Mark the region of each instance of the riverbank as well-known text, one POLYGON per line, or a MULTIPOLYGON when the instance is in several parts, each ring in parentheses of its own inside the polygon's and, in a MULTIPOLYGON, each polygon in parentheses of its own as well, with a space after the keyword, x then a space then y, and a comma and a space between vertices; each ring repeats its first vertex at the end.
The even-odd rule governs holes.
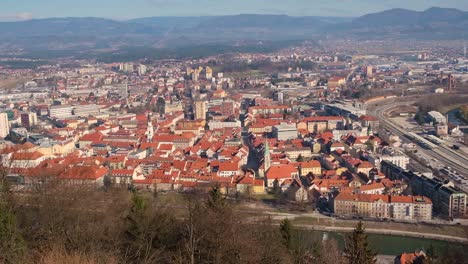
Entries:
MULTIPOLYGON (((425 233, 413 232, 409 231, 391 230, 384 229, 366 228, 366 232, 373 234, 386 235, 407 237, 411 237, 427 239, 439 240, 451 242, 462 243, 468 244, 468 238, 464 237, 457 237, 446 235, 425 233)), ((337 227, 333 226, 313 225, 295 225, 296 227, 307 230, 311 230, 331 232, 352 232, 354 229, 354 227, 337 227)))

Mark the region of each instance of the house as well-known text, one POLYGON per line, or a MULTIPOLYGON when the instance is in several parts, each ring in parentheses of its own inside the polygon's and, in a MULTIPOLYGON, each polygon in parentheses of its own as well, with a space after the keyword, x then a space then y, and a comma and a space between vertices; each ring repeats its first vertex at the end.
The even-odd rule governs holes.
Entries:
POLYGON ((108 173, 108 169, 104 167, 95 165, 94 166, 77 165, 68 168, 59 175, 59 179, 63 179, 62 180, 72 184, 81 184, 90 185, 103 186, 104 182, 104 178, 108 173))
POLYGON ((376 182, 378 183, 373 183, 365 185, 361 185, 359 189, 359 192, 365 194, 383 194, 386 188, 384 184, 380 182, 376 182))
POLYGON ((366 161, 362 161, 361 163, 356 166, 356 172, 358 173, 362 173, 368 176, 369 176, 369 173, 374 167, 370 162, 366 161))
POLYGON ((300 165, 300 174, 301 176, 305 176, 311 173, 314 175, 321 175, 322 173, 321 165, 319 161, 317 160, 310 160, 312 161, 305 162, 301 162, 300 165))
POLYGON ((323 179, 315 179, 317 180, 313 180, 310 189, 314 189, 318 192, 322 194, 326 194, 333 191, 338 191, 348 186, 350 182, 347 180, 343 180, 323 179))
POLYGON ((240 193, 243 193, 250 192, 253 194, 260 194, 265 193, 265 186, 263 180, 259 179, 255 179, 255 178, 252 173, 251 175, 246 175, 241 177, 240 180, 237 181, 236 186, 236 191, 240 193))
POLYGON ((232 177, 240 174, 240 169, 239 162, 235 162, 227 161, 225 162, 221 162, 219 163, 219 167, 217 173, 218 176, 223 177, 232 177))
POLYGON ((109 172, 109 178, 111 182, 111 183, 119 185, 127 185, 127 186, 131 184, 133 178, 136 178, 137 174, 137 170, 135 169, 114 169, 109 172))
POLYGON ((400 220, 411 220, 426 221, 432 219, 432 203, 429 198, 421 196, 395 196, 387 195, 365 194, 355 194, 348 192, 341 192, 334 198, 334 212, 338 215, 363 217, 378 218, 388 218, 400 220))
POLYGON ((296 178, 292 182, 286 192, 288 199, 298 202, 300 202, 307 201, 309 198, 309 194, 307 188, 304 187, 300 179, 296 178))
POLYGON ((109 167, 112 169, 123 169, 125 166, 125 162, 127 161, 127 157, 122 155, 114 156, 112 156, 108 158, 109 167))
POLYGON ((47 157, 39 152, 35 151, 33 152, 16 152, 12 154, 10 159, 6 162, 7 168, 18 168, 22 169, 29 168, 33 168, 37 166, 43 161, 47 158, 47 157))
POLYGON ((98 132, 96 132, 94 133, 86 134, 80 138, 78 144, 79 144, 79 148, 83 148, 84 147, 92 144, 96 142, 100 142, 103 141, 104 137, 104 135, 98 132))
POLYGON ((424 263, 426 258, 426 254, 422 251, 418 251, 420 252, 408 253, 403 253, 395 258, 395 264, 409 264, 424 263))
POLYGON ((273 165, 269 168, 267 172, 266 171, 265 183, 268 188, 273 188, 276 180, 279 185, 281 185, 285 180, 289 179, 293 179, 299 175, 298 171, 295 166, 294 166, 290 164, 286 164, 284 165, 273 165))

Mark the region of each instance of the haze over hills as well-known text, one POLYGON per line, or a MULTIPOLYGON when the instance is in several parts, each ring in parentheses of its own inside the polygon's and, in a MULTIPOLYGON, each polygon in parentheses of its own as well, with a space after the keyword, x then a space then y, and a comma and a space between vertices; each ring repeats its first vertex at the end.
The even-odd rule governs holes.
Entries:
POLYGON ((264 15, 248 14, 228 16, 182 17, 151 17, 120 21, 101 18, 59 18, 39 19, 17 22, 0 22, 0 51, 21 50, 115 50, 123 47, 142 46, 156 48, 169 48, 216 44, 229 45, 238 45, 266 42, 319 39, 325 36, 335 38, 347 37, 356 38, 388 38, 457 39, 468 37, 468 12, 446 8, 431 8, 421 12, 403 9, 394 9, 355 18, 303 16, 299 17, 280 15, 264 15))

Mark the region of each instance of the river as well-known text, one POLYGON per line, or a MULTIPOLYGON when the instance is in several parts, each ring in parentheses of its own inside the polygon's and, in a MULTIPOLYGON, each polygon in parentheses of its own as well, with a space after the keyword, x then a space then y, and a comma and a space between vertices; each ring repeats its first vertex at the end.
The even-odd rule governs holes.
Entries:
MULTIPOLYGON (((426 249, 432 244, 436 250, 436 252, 441 252, 448 248, 452 250, 458 248, 462 249, 467 258, 468 256, 468 245, 460 243, 420 238, 374 234, 368 234, 369 244, 374 251, 381 255, 398 255, 404 252, 414 252, 415 250, 426 249)), ((342 233, 318 231, 307 231, 309 232, 306 236, 306 240, 312 242, 322 240, 325 233, 328 238, 332 238, 337 241, 340 248, 344 248, 344 236, 342 233)))

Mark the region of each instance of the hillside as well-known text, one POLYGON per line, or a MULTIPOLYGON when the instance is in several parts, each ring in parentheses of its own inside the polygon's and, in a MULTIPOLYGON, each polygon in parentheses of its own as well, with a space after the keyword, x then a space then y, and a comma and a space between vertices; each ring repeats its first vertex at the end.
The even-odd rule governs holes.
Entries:
POLYGON ((284 15, 268 15, 246 14, 226 16, 178 17, 151 17, 122 21, 91 17, 79 18, 61 18, 39 19, 17 22, 0 22, 0 53, 18 50, 31 51, 64 51, 117 50, 121 48, 136 47, 168 48, 218 44, 238 46, 246 42, 306 40, 322 39, 325 35, 332 38, 383 39, 387 38, 414 39, 457 39, 468 35, 468 12, 455 9, 441 8, 431 8, 421 12, 403 9, 393 9, 356 18, 322 17, 310 16, 296 17, 284 15))

